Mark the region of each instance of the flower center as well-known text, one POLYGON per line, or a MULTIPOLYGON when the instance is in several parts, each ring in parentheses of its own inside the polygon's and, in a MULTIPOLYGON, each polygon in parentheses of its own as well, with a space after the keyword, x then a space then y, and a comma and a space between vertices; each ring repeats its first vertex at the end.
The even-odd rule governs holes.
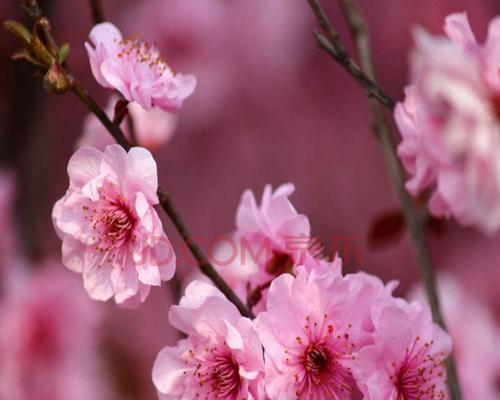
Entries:
POLYGON ((317 321, 306 316, 304 325, 306 332, 305 338, 298 335, 295 339, 298 346, 298 355, 296 359, 292 354, 296 352, 285 349, 285 363, 296 364, 298 373, 294 376, 296 384, 295 392, 297 397, 304 393, 310 393, 310 398, 339 399, 340 393, 353 393, 353 384, 352 373, 347 363, 354 358, 353 352, 356 348, 355 343, 351 341, 349 332, 351 325, 344 326, 341 330, 336 331, 325 313, 323 321, 317 321))
POLYGON ((162 76, 165 72, 172 73, 171 69, 165 61, 156 47, 153 45, 140 39, 137 35, 132 35, 120 41, 119 44, 121 47, 118 57, 123 58, 137 62, 147 66, 151 71, 157 75, 162 76))
POLYGON ((303 366, 308 372, 316 376, 320 374, 328 366, 329 358, 329 353, 328 348, 321 343, 314 343, 309 345, 302 359, 303 366))
POLYGON ((91 222, 94 233, 94 239, 98 241, 97 250, 101 252, 108 252, 134 239, 133 231, 136 223, 136 219, 122 197, 118 196, 116 199, 112 200, 105 199, 100 201, 96 208, 85 206, 84 211, 90 212, 90 217, 85 216, 91 222))
POLYGON ((213 369, 211 378, 213 390, 220 396, 233 398, 240 392, 241 378, 239 374, 239 364, 229 355, 220 355, 215 358, 215 362, 212 367, 213 369))
POLYGON ((290 254, 280 251, 276 250, 272 250, 273 255, 270 260, 266 263, 265 267, 265 271, 269 274, 274 276, 278 276, 286 272, 290 272, 293 268, 294 260, 290 254))
POLYGON ((398 400, 443 400, 446 398, 444 390, 437 385, 438 381, 444 381, 445 377, 444 364, 442 357, 437 357, 429 352, 433 342, 429 342, 421 343, 418 336, 411 347, 407 348, 404 360, 396 370, 394 375, 391 375, 391 379, 398 391, 398 400))

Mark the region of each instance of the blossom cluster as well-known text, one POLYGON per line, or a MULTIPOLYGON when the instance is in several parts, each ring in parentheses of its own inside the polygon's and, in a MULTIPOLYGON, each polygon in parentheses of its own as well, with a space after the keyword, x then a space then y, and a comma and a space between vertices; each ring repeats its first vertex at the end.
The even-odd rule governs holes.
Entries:
POLYGON ((153 368, 153 379, 161 398, 176 399, 315 399, 353 399, 361 397, 372 400, 424 399, 435 400, 447 398, 445 383, 446 375, 444 361, 451 351, 451 338, 432 322, 429 309, 420 302, 410 303, 392 296, 393 283, 385 285, 376 277, 363 273, 342 275, 336 266, 316 269, 311 265, 297 267, 295 274, 285 273, 274 279, 269 288, 264 308, 253 321, 241 316, 235 307, 211 284, 196 280, 189 285, 179 305, 171 308, 169 316, 170 323, 187 335, 175 347, 167 347, 160 352, 153 368))
POLYGON ((309 239, 309 219, 296 211, 289 199, 294 187, 287 183, 274 190, 269 186, 265 187, 261 204, 257 205, 253 192, 245 191, 237 211, 235 235, 262 249, 262 242, 271 243, 271 250, 219 269, 233 288, 247 301, 257 315, 254 321, 242 317, 234 306, 211 284, 196 279, 189 285, 179 305, 172 307, 169 316, 170 323, 188 336, 175 346, 162 349, 153 368, 153 380, 162 398, 177 399, 203 398, 208 399, 354 399, 362 396, 369 400, 406 399, 446 399, 444 360, 451 352, 451 338, 433 322, 428 307, 419 302, 409 303, 392 295, 396 283, 383 284, 377 277, 360 272, 343 276, 340 257, 327 261, 315 245, 297 252, 296 248, 283 246, 288 235, 301 233, 309 239))

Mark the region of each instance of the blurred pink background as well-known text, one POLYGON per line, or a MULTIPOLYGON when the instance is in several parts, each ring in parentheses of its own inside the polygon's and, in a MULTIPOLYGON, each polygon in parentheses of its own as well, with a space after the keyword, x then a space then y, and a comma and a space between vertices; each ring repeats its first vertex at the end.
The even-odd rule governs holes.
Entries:
MULTIPOLYGON (((252 188, 259 196, 265 184, 295 183, 297 192, 291 198, 298 211, 309 216, 313 229, 331 252, 338 251, 344 256, 345 272, 364 270, 387 280, 398 279, 402 282, 396 294, 402 295, 419 280, 409 237, 377 250, 369 249, 366 239, 370 224, 379 215, 398 208, 398 203, 378 145, 370 130, 364 92, 329 58, 316 48, 311 32, 316 25, 306 0, 102 0, 106 18, 114 22, 125 34, 139 32, 146 40, 156 43, 169 63, 177 70, 194 73, 198 78, 198 89, 180 112, 178 129, 169 144, 156 155, 162 181, 194 235, 211 240, 234 229, 235 211, 244 188, 252 188)), ((81 134, 86 108, 72 95, 55 96, 44 92, 30 66, 8 60, 16 42, 4 31, 0 36, 0 154, 3 169, 15 171, 17 183, 1 208, 2 267, 2 288, 0 302, 8 296, 12 272, 21 257, 27 271, 34 271, 48 260, 59 260, 60 244, 51 225, 51 207, 67 188, 66 164, 81 134)), ((163 346, 175 343, 178 335, 168 327, 167 314, 174 295, 172 283, 160 289, 154 289, 146 303, 136 310, 120 310, 111 304, 91 304, 102 317, 97 331, 98 349, 105 373, 100 374, 108 391, 95 399, 156 399, 150 375, 154 357, 163 346)), ((407 55, 412 45, 411 29, 418 25, 439 34, 444 17, 451 12, 466 10, 479 40, 483 39, 488 21, 500 12, 498 0, 359 0, 368 21, 381 86, 394 98, 401 99, 407 76, 407 55)), ((491 312, 497 326, 500 316, 500 241, 447 222, 441 235, 430 234, 433 258, 438 269, 450 271, 491 312)), ((69 65, 104 107, 110 95, 93 80, 83 44, 93 24, 88 1, 40 1, 51 20, 55 39, 71 42, 69 65)), ((3 0, 0 5, 0 18, 25 20, 15 0, 3 0)), ((349 44, 348 35, 335 1, 324 1, 332 21, 349 44)), ((182 243, 170 223, 164 219, 166 231, 177 247, 182 243)), ((178 267, 187 275, 195 264, 186 261, 178 267)), ((78 277, 59 265, 60 273, 78 281, 78 277)), ((74 289, 85 297, 82 286, 74 289)))

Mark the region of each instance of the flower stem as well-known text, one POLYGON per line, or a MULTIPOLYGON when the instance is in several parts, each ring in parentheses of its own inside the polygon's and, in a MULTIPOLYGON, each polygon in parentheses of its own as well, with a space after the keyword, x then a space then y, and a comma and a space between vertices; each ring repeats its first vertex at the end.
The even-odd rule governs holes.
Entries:
POLYGON ((105 21, 105 18, 103 12, 102 6, 100 0, 89 0, 92 13, 95 24, 101 23, 105 21))

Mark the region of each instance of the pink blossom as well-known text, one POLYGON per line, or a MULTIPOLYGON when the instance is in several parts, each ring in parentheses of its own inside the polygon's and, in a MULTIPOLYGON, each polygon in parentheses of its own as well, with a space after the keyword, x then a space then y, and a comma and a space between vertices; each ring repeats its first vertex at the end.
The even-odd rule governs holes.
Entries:
POLYGON ((254 195, 249 189, 243 193, 236 215, 236 231, 229 246, 225 243, 221 244, 214 256, 213 262, 218 266, 221 273, 241 297, 254 296, 261 310, 269 284, 273 278, 285 272, 291 272, 298 264, 303 264, 305 259, 314 257, 310 254, 311 237, 309 220, 306 216, 298 213, 288 198, 294 191, 294 186, 290 184, 283 184, 273 191, 271 185, 266 185, 262 195, 261 204, 258 206, 254 195))
POLYGON ((495 233, 500 227, 500 101, 500 82, 498 78, 498 68, 500 64, 500 19, 496 18, 490 23, 487 40, 484 44, 477 43, 469 25, 465 14, 452 14, 446 18, 444 29, 448 37, 433 37, 422 31, 418 31, 415 36, 417 46, 412 56, 412 78, 414 83, 406 89, 406 100, 396 106, 395 116, 403 138, 398 150, 404 165, 411 177, 406 186, 415 195, 427 189, 433 190, 429 204, 430 210, 436 216, 454 216, 461 224, 477 226, 486 233, 495 233))
MULTIPOLYGON (((129 103, 127 107, 133 122, 135 135, 139 146, 144 147, 151 151, 157 150, 169 142, 175 131, 178 119, 177 115, 155 108, 148 111, 144 110, 141 106, 136 103, 129 103)), ((85 146, 95 147, 100 150, 104 150, 106 146, 115 143, 115 141, 99 120, 93 114, 89 114, 84 121, 82 136, 77 144, 77 148, 85 146)), ((115 105, 118 100, 118 96, 112 96, 109 101, 106 111, 109 118, 113 119, 115 105)), ((121 127, 127 139, 131 140, 128 124, 126 118, 121 127)))
POLYGON ((137 147, 131 149, 128 154, 119 145, 109 145, 104 152, 88 147, 83 147, 74 154, 68 163, 69 188, 64 197, 55 204, 53 211, 54 224, 62 242, 62 256, 64 265, 75 272, 82 273, 84 286, 92 299, 105 301, 114 296, 115 303, 131 305, 144 301, 148 294, 151 285, 160 286, 162 281, 168 280, 173 276, 175 268, 175 257, 170 243, 162 228, 161 222, 154 208, 158 201, 156 193, 158 183, 155 161, 147 150, 137 147))
MULTIPOLYGON (((498 378, 500 374, 500 350, 498 346, 500 339, 500 327, 488 307, 469 293, 452 274, 445 274, 439 276, 440 303, 448 329, 453 339, 453 353, 456 361, 464 400, 496 400, 500 398, 500 389, 498 385, 498 378)), ((425 295, 422 287, 411 290, 410 297, 425 302, 425 295)))
POLYGON ((344 277, 338 271, 332 269, 329 273, 309 273, 303 268, 299 267, 297 277, 285 273, 272 282, 267 297, 267 310, 257 315, 256 328, 265 350, 266 392, 270 399, 351 399, 357 389, 351 371, 357 353, 361 347, 368 343, 373 326, 368 323, 372 305, 389 296, 390 288, 386 288, 377 278, 364 274, 355 274, 344 277))
POLYGON ((98 351, 97 331, 100 315, 93 302, 88 299, 75 277, 62 269, 60 265, 48 264, 27 269, 25 264, 19 264, 9 272, 8 283, 4 291, 0 308, 0 398, 16 400, 81 400, 110 398, 104 384, 105 380, 98 351))
POLYGON ((373 344, 366 346, 360 350, 353 368, 354 375, 363 394, 365 400, 443 400, 447 398, 447 391, 445 383, 446 375, 444 360, 451 352, 451 339, 444 331, 432 322, 430 311, 427 307, 417 303, 408 304, 402 300, 395 300, 390 302, 381 303, 372 309, 372 314, 375 330, 373 334, 373 344))
POLYGON ((161 396, 171 399, 244 400, 259 400, 264 398, 262 385, 263 369, 262 348, 257 335, 250 320, 241 316, 235 307, 213 285, 200 281, 193 281, 186 289, 186 294, 181 300, 179 306, 172 306, 169 315, 170 324, 186 334, 187 338, 178 342, 177 346, 164 348, 159 354, 153 367, 153 381, 161 396))
POLYGON ((156 47, 133 36, 124 38, 119 30, 112 24, 107 22, 95 25, 89 34, 90 42, 86 44, 91 66, 95 79, 104 87, 118 90, 128 101, 137 103, 147 110, 157 106, 167 111, 177 111, 182 105, 184 100, 192 94, 196 86, 196 78, 192 75, 176 74, 165 61, 156 47))

